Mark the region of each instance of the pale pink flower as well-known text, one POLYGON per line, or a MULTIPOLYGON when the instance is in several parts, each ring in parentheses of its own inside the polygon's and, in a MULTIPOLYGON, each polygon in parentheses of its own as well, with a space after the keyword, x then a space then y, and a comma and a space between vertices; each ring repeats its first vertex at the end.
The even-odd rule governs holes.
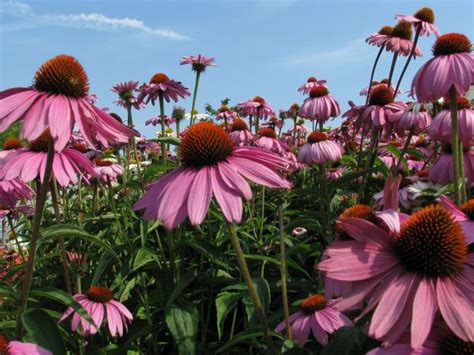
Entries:
MULTIPOLYGON (((298 91, 303 93, 304 94, 309 94, 313 88, 326 87, 324 88, 328 87, 326 85, 327 81, 325 80, 319 80, 314 77, 310 77, 306 80, 308 81, 302 85, 298 88, 298 91)), ((291 112, 291 107, 290 110, 291 112)))
POLYGON ((379 86, 371 91, 368 105, 360 108, 357 112, 359 116, 354 115, 352 118, 356 120, 354 124, 357 127, 384 127, 390 120, 391 116, 397 112, 406 109, 406 104, 402 102, 393 102, 393 92, 385 85, 383 86, 379 86))
POLYGON ((426 35, 428 36, 433 33, 438 37, 441 35, 439 30, 436 25, 434 25, 435 16, 433 10, 428 7, 424 7, 419 10, 413 16, 401 15, 394 16, 398 21, 411 23, 414 27, 415 30, 420 30, 420 36, 426 35))
POLYGON ((255 140, 255 145, 258 147, 282 156, 283 156, 287 149, 285 144, 279 140, 277 138, 276 132, 271 128, 263 128, 258 131, 258 136, 255 140))
POLYGON ((13 88, 0 92, 0 133, 19 120, 23 121, 20 136, 31 141, 36 139, 49 127, 57 153, 62 151, 71 137, 74 126, 77 125, 87 143, 95 148, 99 143, 107 147, 111 144, 126 143, 135 133, 89 102, 88 96, 89 84, 86 73, 78 61, 73 57, 65 55, 58 55, 43 64, 35 75, 33 86, 29 88, 13 88))
POLYGON ((9 355, 53 355, 52 352, 38 345, 32 343, 28 343, 16 341, 9 341, 2 335, 0 335, 0 354, 9 355))
POLYGON ((337 180, 342 177, 343 173, 343 169, 342 168, 334 167, 335 168, 331 168, 326 171, 326 176, 328 180, 333 181, 337 180))
POLYGON ((303 146, 300 150, 298 154, 298 160, 303 163, 310 165, 317 164, 323 164, 327 162, 335 162, 339 161, 342 157, 343 152, 343 148, 338 144, 328 139, 327 135, 318 131, 315 131, 309 135, 308 139, 308 143, 303 146))
POLYGON ((109 160, 95 159, 94 162, 95 166, 94 168, 95 172, 94 177, 98 179, 103 182, 117 182, 117 177, 122 175, 124 171, 123 166, 116 164, 109 160))
POLYGON ((321 86, 319 87, 315 87, 309 92, 309 97, 305 99, 302 105, 299 110, 299 115, 302 117, 313 120, 314 119, 324 122, 328 120, 331 116, 333 118, 338 116, 340 113, 340 107, 338 103, 333 96, 329 95, 329 92, 325 86, 321 86))
POLYGON ((296 237, 305 235, 307 232, 306 228, 302 227, 297 227, 293 229, 291 233, 293 235, 291 236, 296 236, 296 237))
POLYGON ((474 199, 470 199, 459 207, 454 204, 448 197, 443 195, 440 199, 441 204, 443 204, 451 213, 454 217, 460 224, 466 238, 468 244, 474 243, 474 199))
POLYGON ((18 179, 13 179, 9 180, 0 180, 0 204, 10 206, 14 206, 18 200, 24 199, 29 200, 33 197, 34 193, 32 189, 22 181, 18 179))
POLYGON ((417 107, 416 105, 411 105, 402 110, 393 113, 389 119, 390 121, 395 123, 396 127, 399 132, 404 132, 405 130, 409 130, 413 128, 415 133, 417 134, 426 130, 430 126, 432 119, 430 113, 425 110, 423 105, 417 107))
MULTIPOLYGON (((411 53, 414 43, 411 39, 412 37, 412 26, 409 22, 405 22, 401 21, 394 27, 390 35, 390 38, 385 42, 386 50, 391 51, 403 56, 407 56, 411 53)), ((417 45, 414 50, 413 56, 414 58, 422 56, 422 51, 417 45)))
MULTIPOLYGON (((372 82, 370 87, 366 87, 361 90, 359 94, 359 95, 363 96, 367 96, 369 93, 369 91, 371 91, 377 87, 383 85, 387 86, 388 80, 389 79, 384 79, 379 83, 378 81, 374 81, 372 82)), ((396 88, 392 85, 390 85, 390 90, 391 88, 392 93, 394 93, 396 88)), ((397 94, 401 94, 401 90, 399 89, 397 94)))
POLYGON ((191 95, 187 88, 183 86, 180 82, 170 79, 166 74, 162 73, 156 73, 150 80, 149 84, 143 84, 140 88, 140 93, 137 100, 141 103, 141 102, 145 101, 145 103, 151 102, 153 106, 160 95, 168 102, 172 100, 177 103, 179 97, 184 98, 191 95))
POLYGON ((72 314, 71 327, 72 332, 80 329, 85 336, 94 335, 102 325, 103 322, 106 321, 111 336, 122 335, 128 328, 127 324, 133 320, 133 317, 129 310, 121 303, 113 299, 113 295, 112 291, 104 287, 94 286, 90 288, 86 294, 77 294, 72 297, 86 310, 96 325, 91 324, 71 307, 66 310, 59 321, 61 322, 72 314))
POLYGON ((254 136, 248 129, 246 122, 239 118, 236 118, 231 125, 230 130, 230 137, 237 146, 242 146, 251 145, 254 141, 254 136))
POLYGON ((359 318, 375 309, 369 328, 369 335, 384 342, 387 347, 396 342, 409 326, 411 329, 411 347, 417 349, 424 343, 431 329, 438 311, 450 329, 460 338, 465 341, 474 341, 474 333, 471 314, 474 304, 469 291, 472 287, 472 276, 474 264, 474 254, 469 254, 466 241, 459 224, 448 210, 438 204, 424 208, 413 214, 403 225, 398 214, 390 210, 385 211, 377 216, 384 219, 386 228, 382 228, 366 220, 357 218, 344 218, 339 223, 339 227, 354 239, 349 241, 336 241, 325 250, 330 259, 322 261, 317 267, 336 280, 357 282, 353 289, 352 294, 337 305, 336 309, 358 304, 365 299, 368 303, 359 318))
POLYGON ((275 114, 270 104, 266 100, 259 96, 257 96, 252 99, 238 104, 239 109, 240 107, 240 112, 242 116, 251 116, 249 115, 256 116, 263 119, 274 116, 275 114))
POLYGON ((413 79, 411 87, 412 95, 416 95, 418 101, 423 102, 433 101, 443 97, 449 96, 449 90, 453 85, 458 95, 463 95, 469 90, 470 86, 474 81, 474 57, 471 53, 471 43, 465 35, 457 33, 450 33, 441 36, 437 39, 433 47, 433 53, 434 57, 424 64, 418 71, 413 79))
POLYGON ((200 54, 196 56, 194 56, 194 55, 182 57, 181 61, 180 62, 181 65, 190 64, 192 65, 192 70, 199 73, 204 72, 207 67, 210 66, 215 66, 214 61, 215 63, 215 59, 211 57, 207 58, 200 54))
MULTIPOLYGON (((309 297, 302 302, 300 306, 300 310, 290 315, 289 319, 291 326, 292 335, 299 346, 303 348, 311 332, 320 345, 326 346, 328 343, 328 334, 331 334, 340 328, 346 326, 352 326, 353 324, 347 317, 340 312, 334 309, 334 305, 338 304, 338 300, 332 300, 326 301, 325 295, 317 294, 309 297)), ((285 331, 285 320, 274 329, 280 333, 285 331)))
POLYGON ((88 260, 88 255, 86 254, 80 254, 76 252, 72 252, 68 251, 66 252, 68 260, 68 261, 73 264, 80 266, 87 264, 88 260))
POLYGON ((227 123, 227 120, 232 120, 235 118, 237 118, 237 112, 236 112, 232 110, 227 106, 226 105, 222 105, 219 109, 218 113, 215 116, 216 120, 220 120, 224 119, 227 123))
POLYGON ((379 32, 373 34, 366 38, 366 42, 371 45, 376 45, 374 46, 380 47, 386 44, 386 43, 390 38, 390 36, 393 30, 393 27, 389 26, 383 26, 379 31, 379 32))
POLYGON ((129 105, 133 106, 134 108, 138 110, 145 107, 144 103, 139 101, 137 97, 135 97, 134 92, 138 91, 138 87, 139 81, 128 81, 126 82, 122 82, 113 86, 111 90, 119 95, 119 99, 113 102, 118 105, 125 108, 129 105))
POLYGON ((248 200, 252 198, 252 192, 245 178, 259 184, 275 188, 290 188, 290 183, 278 174, 276 170, 285 170, 286 161, 278 156, 259 148, 251 147, 236 147, 227 133, 221 128, 210 122, 202 122, 187 128, 180 147, 182 166, 174 170, 149 186, 148 190, 145 194, 133 207, 137 210, 146 209, 143 218, 147 220, 157 219, 162 221, 166 229, 172 229, 183 222, 188 216, 192 225, 201 224, 208 212, 213 194, 227 221, 241 223, 243 209, 242 198, 248 200))
MULTIPOLYGON (((454 178, 452 154, 448 153, 442 153, 438 158, 433 164, 429 172, 428 179, 436 183, 441 184, 445 184, 453 182, 454 178)), ((467 179, 469 186, 474 182, 474 151, 468 151, 464 153, 464 166, 465 176, 467 179)))

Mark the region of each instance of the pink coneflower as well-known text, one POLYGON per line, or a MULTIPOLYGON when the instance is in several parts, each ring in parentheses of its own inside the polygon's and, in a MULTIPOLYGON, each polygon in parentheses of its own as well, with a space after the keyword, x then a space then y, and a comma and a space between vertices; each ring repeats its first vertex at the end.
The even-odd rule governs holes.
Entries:
POLYGON ((368 105, 359 111, 360 116, 356 118, 356 126, 363 126, 372 125, 375 127, 383 127, 389 120, 393 114, 406 108, 406 104, 402 102, 394 102, 393 93, 386 85, 382 86, 379 86, 371 91, 368 105))
POLYGON ((454 217, 460 224, 466 238, 468 244, 474 243, 474 199, 470 199, 459 207, 454 204, 447 196, 441 196, 440 201, 451 213, 454 217))
POLYGON ((393 30, 393 27, 389 26, 383 26, 379 31, 379 32, 373 34, 366 38, 366 42, 371 45, 376 45, 374 46, 380 47, 384 45, 390 38, 390 36, 393 30))
MULTIPOLYGON (((411 207, 411 203, 413 195, 409 188, 409 185, 417 181, 419 177, 415 176, 410 177, 401 179, 400 185, 397 194, 397 199, 399 203, 403 208, 408 209, 411 207)), ((384 197, 385 191, 383 190, 373 196, 375 202, 374 206, 378 209, 382 209, 384 206, 385 195, 384 197)))
POLYGON ((429 112, 426 111, 423 105, 410 105, 403 110, 393 113, 390 118, 390 122, 395 122, 397 130, 400 132, 407 130, 413 129, 413 132, 417 134, 426 130, 430 125, 432 121, 432 118, 429 112))
POLYGON ((423 344, 429 334, 438 309, 450 329, 459 337, 465 341, 474 341, 474 329, 471 318, 467 316, 472 311, 474 304, 467 290, 472 287, 471 272, 474 262, 474 254, 469 254, 466 241, 459 224, 443 206, 433 205, 424 208, 415 213, 402 225, 399 216, 391 211, 383 213, 386 228, 382 228, 366 220, 355 218, 342 219, 338 226, 354 239, 349 241, 335 241, 326 251, 330 258, 321 262, 318 267, 330 277, 342 281, 361 282, 352 290, 352 295, 344 300, 345 306, 359 303, 365 299, 368 303, 361 316, 376 308, 369 327, 369 336, 381 340, 387 345, 393 344, 403 333, 411 323, 411 345, 415 350, 423 344))
POLYGON ((232 110, 227 106, 226 105, 222 105, 219 109, 217 114, 215 116, 217 120, 220 120, 224 119, 227 123, 227 120, 231 120, 237 117, 237 112, 236 112, 232 110))
POLYGON ((276 115, 270 104, 266 100, 259 96, 257 96, 252 99, 238 104, 238 106, 240 109, 240 113, 244 116, 250 116, 248 115, 256 116, 259 118, 264 119, 276 115))
POLYGON ((123 304, 113 299, 113 292, 107 288, 98 286, 92 286, 86 294, 77 294, 72 297, 85 309, 92 319, 97 327, 90 323, 80 315, 70 306, 58 321, 62 321, 72 314, 71 331, 77 331, 78 327, 85 336, 94 335, 101 326, 105 319, 108 324, 108 328, 111 336, 122 336, 124 332, 124 327, 127 331, 127 323, 133 321, 133 316, 123 304))
POLYGON ((86 254, 80 254, 76 252, 70 252, 68 251, 66 252, 68 260, 71 264, 74 264, 78 266, 82 266, 88 263, 88 255, 86 254))
POLYGON ((433 33, 438 37, 441 35, 438 28, 434 25, 435 17, 434 13, 432 9, 428 7, 424 7, 419 10, 412 16, 401 15, 397 15, 395 18, 399 21, 403 22, 407 22, 413 25, 416 31, 419 30, 420 32, 420 36, 426 35, 428 36, 433 33))
POLYGON ((298 88, 298 91, 301 92, 306 95, 306 94, 310 93, 313 88, 324 87, 326 87, 327 80, 319 80, 314 77, 309 77, 306 83, 302 85, 298 88))
POLYGON ((339 167, 333 167, 329 169, 328 169, 326 173, 326 178, 327 176, 328 180, 333 181, 337 180, 342 177, 343 173, 343 169, 339 167))
POLYGON ((307 230, 303 227, 297 227, 293 229, 291 233, 293 237, 294 236, 297 237, 305 235, 307 232, 307 230))
POLYGON ((412 94, 416 95, 418 101, 423 102, 433 101, 443 97, 447 97, 453 85, 458 95, 463 95, 469 90, 470 86, 474 81, 474 58, 471 52, 471 42, 465 35, 457 33, 450 33, 441 36, 437 39, 433 47, 433 53, 434 57, 424 64, 418 71, 412 81, 411 90, 412 94))
MULTIPOLYGON (((436 183, 441 184, 445 184, 453 182, 454 178, 453 163, 453 156, 450 152, 450 149, 447 145, 444 149, 445 153, 441 154, 438 158, 433 164, 429 172, 428 179, 436 183)), ((464 153, 464 166, 465 176, 470 186, 474 181, 474 151, 468 151, 464 153)))
POLYGON ((310 119, 315 119, 319 121, 325 122, 331 117, 337 117, 340 113, 340 109, 339 105, 333 96, 329 95, 329 92, 326 87, 321 86, 319 87, 315 87, 309 92, 309 97, 305 99, 302 105, 299 110, 299 115, 305 118, 310 119))
POLYGON ((122 175, 124 171, 123 166, 116 164, 109 160, 96 159, 94 160, 95 166, 95 172, 94 176, 98 179, 103 182, 117 182, 117 177, 122 175))
POLYGON ((129 81, 125 82, 122 82, 113 86, 111 90, 119 95, 119 99, 113 102, 119 106, 126 108, 130 105, 131 106, 138 110, 145 107, 144 103, 139 101, 137 97, 135 97, 134 92, 137 91, 138 86, 139 82, 137 81, 129 81))
MULTIPOLYGON (((333 306, 338 303, 338 300, 331 300, 327 301, 324 295, 320 294, 316 294, 305 299, 300 306, 300 310, 290 316, 289 319, 291 326, 292 335, 301 348, 307 341, 311 331, 315 338, 321 345, 326 346, 328 343, 328 334, 331 334, 341 327, 350 326, 353 324, 349 319, 340 312, 334 309, 333 306)), ((283 321, 274 329, 279 332, 284 332, 285 328, 285 322, 283 321)))
MULTIPOLYGON (((384 86, 383 85, 387 86, 388 82, 388 79, 383 79, 381 82, 375 81, 372 82, 370 86, 371 87, 367 87, 361 90, 359 94, 362 96, 366 96, 374 89, 380 86, 384 86)), ((392 93, 394 93, 396 88, 392 85, 390 85, 390 89, 392 90, 392 93)), ((400 94, 401 92, 399 89, 397 94, 400 94)))
POLYGON ((277 154, 281 156, 286 152, 286 146, 279 140, 277 138, 276 132, 271 128, 261 128, 258 133, 258 137, 255 141, 255 145, 258 147, 277 154))
MULTIPOLYGON (((412 36, 412 25, 408 22, 401 21, 394 27, 389 37, 391 37, 385 42, 386 50, 391 51, 403 56, 408 56, 411 52, 414 42, 411 40, 412 36)), ((422 51, 417 45, 414 50, 413 57, 422 57, 422 51)))
POLYGON ((254 141, 254 137, 252 133, 248 129, 246 122, 239 118, 236 118, 231 125, 230 130, 230 137, 234 142, 237 146, 241 146, 250 145, 254 141))
POLYGON ((286 115, 285 119, 286 118, 291 118, 295 119, 297 118, 300 107, 300 105, 296 103, 293 103, 288 110, 289 111, 285 111, 286 115))
POLYGON ((38 345, 31 343, 27 343, 16 341, 8 341, 7 338, 0 334, 0 354, 5 355, 53 355, 52 352, 38 345))
POLYGON ((12 206, 16 204, 17 201, 23 199, 30 200, 34 194, 33 190, 27 185, 23 181, 16 179, 9 180, 0 180, 0 203, 12 206))
POLYGON ((172 100, 177 103, 179 97, 184 98, 191 95, 187 88, 183 86, 180 82, 170 79, 166 74, 162 73, 156 73, 150 80, 149 84, 143 84, 140 88, 140 93, 138 97, 139 102, 145 101, 145 103, 151 102, 154 105, 159 96, 162 95, 164 99, 168 102, 172 100))
POLYGON ((342 157, 343 152, 343 148, 338 144, 329 140, 326 134, 318 131, 313 131, 309 136, 307 140, 309 142, 303 146, 300 150, 298 154, 298 160, 303 163, 310 165, 317 164, 323 164, 327 162, 335 162, 339 161, 342 157))
MULTIPOLYGON (((18 150, 9 155, 0 170, 0 179, 6 180, 19 179, 25 182, 29 182, 37 178, 43 181, 48 152, 48 142, 51 136, 48 129, 35 140, 31 141, 28 148, 18 150)), ((59 153, 55 151, 52 167, 52 174, 61 186, 66 186, 70 184, 76 184, 78 181, 78 175, 83 176, 84 172, 92 175, 94 171, 92 164, 84 155, 75 149, 66 148, 59 153)))
POLYGON ((309 128, 304 125, 304 121, 297 123, 295 127, 291 127, 288 131, 288 133, 293 134, 295 133, 297 137, 307 137, 305 136, 311 132, 311 131, 309 128))
MULTIPOLYGON (((154 116, 145 121, 145 125, 154 125, 152 126, 160 125, 161 123, 161 116, 154 116)), ((169 127, 174 123, 177 121, 175 119, 171 117, 166 115, 165 118, 165 124, 168 128, 169 127)))
POLYGON ((221 128, 211 122, 202 122, 188 128, 180 146, 180 151, 182 166, 176 169, 151 185, 148 191, 133 207, 137 210, 145 209, 144 218, 148 220, 155 219, 163 221, 165 228, 170 229, 174 228, 188 217, 192 225, 201 224, 208 211, 212 195, 214 195, 227 221, 240 223, 242 216, 242 198, 249 200, 252 196, 252 192, 244 177, 256 183, 275 188, 290 188, 290 183, 274 171, 285 167, 285 160, 269 152, 255 147, 236 147, 227 133, 221 128))
MULTIPOLYGON (((458 122, 458 132, 460 141, 465 145, 474 145, 474 112, 471 108, 469 99, 462 96, 457 96, 457 104, 458 112, 457 110, 458 122)), ((435 140, 447 142, 451 142, 451 115, 449 107, 449 102, 445 102, 442 109, 435 117, 431 125, 428 130, 430 137, 435 140)))
POLYGON ((32 141, 39 137, 43 131, 49 128, 54 142, 55 149, 58 153, 63 150, 70 138, 76 122, 87 143, 91 146, 95 146, 99 143, 105 146, 118 143, 126 143, 134 132, 118 122, 108 114, 91 104, 88 99, 89 82, 86 74, 82 66, 73 56, 59 55, 44 63, 36 73, 32 88, 13 88, 0 92, 0 131, 3 131, 16 121, 22 120, 21 137, 32 141))
POLYGON ((192 70, 196 72, 204 72, 207 67, 210 66, 215 66, 214 61, 215 63, 215 59, 211 57, 207 58, 200 54, 196 56, 193 55, 189 56, 184 56, 180 61, 180 65, 192 64, 192 70))

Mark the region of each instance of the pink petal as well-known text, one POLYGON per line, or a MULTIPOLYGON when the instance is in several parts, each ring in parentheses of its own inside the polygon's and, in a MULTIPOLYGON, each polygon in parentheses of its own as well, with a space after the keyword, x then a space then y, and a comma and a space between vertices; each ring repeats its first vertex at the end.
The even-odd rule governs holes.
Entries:
POLYGON ((212 194, 212 188, 210 175, 210 171, 209 167, 202 167, 196 174, 191 184, 188 198, 187 203, 187 208, 189 217, 191 224, 196 225, 201 224, 205 217, 209 208, 210 203, 212 194))
POLYGON ((421 347, 427 338, 432 326, 437 309, 436 293, 433 281, 427 278, 423 278, 420 283, 416 292, 413 305, 413 311, 411 325, 411 335, 412 333, 411 346, 415 349, 421 347))

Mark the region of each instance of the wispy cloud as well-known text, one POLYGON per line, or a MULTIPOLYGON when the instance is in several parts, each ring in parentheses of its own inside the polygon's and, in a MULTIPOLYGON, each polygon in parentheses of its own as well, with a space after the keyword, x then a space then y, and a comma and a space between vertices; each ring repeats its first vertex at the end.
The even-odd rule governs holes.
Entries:
POLYGON ((189 39, 189 37, 170 29, 155 28, 148 26, 142 21, 137 19, 125 17, 126 18, 116 18, 97 13, 64 14, 60 15, 42 14, 36 14, 28 4, 15 1, 7 1, 1 3, 0 11, 11 16, 15 16, 25 20, 25 23, 15 23, 3 27, 3 31, 16 31, 39 26, 54 26, 76 28, 82 28, 103 31, 115 31, 124 29, 143 32, 152 35, 177 40, 189 39))
POLYGON ((287 66, 294 66, 312 64, 338 64, 359 61, 369 58, 371 55, 370 47, 365 42, 363 38, 358 38, 353 40, 352 40, 341 47, 324 51, 310 52, 302 53, 289 57, 277 64, 287 66))

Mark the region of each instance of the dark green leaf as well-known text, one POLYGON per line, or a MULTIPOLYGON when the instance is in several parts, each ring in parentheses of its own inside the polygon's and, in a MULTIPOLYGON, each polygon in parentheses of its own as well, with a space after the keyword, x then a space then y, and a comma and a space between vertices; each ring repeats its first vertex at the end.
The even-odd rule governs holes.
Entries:
POLYGON ((46 312, 40 309, 34 309, 26 312, 22 315, 22 323, 24 327, 37 344, 57 355, 66 354, 66 348, 56 323, 46 312))
POLYGON ((194 305, 188 301, 184 300, 180 300, 165 309, 165 320, 168 327, 175 340, 181 354, 191 355, 196 353, 196 339, 198 328, 198 313, 194 305))

